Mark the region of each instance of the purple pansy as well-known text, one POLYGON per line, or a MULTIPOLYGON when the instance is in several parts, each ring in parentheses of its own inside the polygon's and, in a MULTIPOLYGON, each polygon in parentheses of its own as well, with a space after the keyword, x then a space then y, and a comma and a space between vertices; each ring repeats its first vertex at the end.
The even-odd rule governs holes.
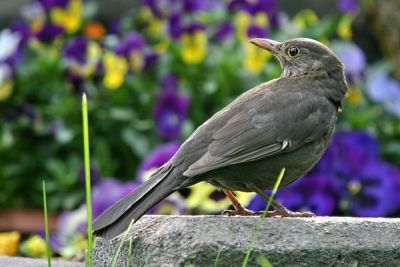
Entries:
POLYGON ((259 38, 264 37, 268 35, 267 30, 263 27, 262 27, 255 25, 251 25, 247 30, 247 36, 250 38, 259 38))
POLYGON ((186 33, 191 34, 195 33, 197 31, 203 31, 207 28, 202 23, 195 21, 193 21, 189 23, 183 23, 182 20, 181 15, 177 14, 173 14, 168 20, 168 32, 171 38, 177 40, 175 39, 179 39, 182 35, 186 33))
POLYGON ((360 166, 361 166, 371 158, 379 158, 379 145, 377 140, 370 134, 364 131, 355 131, 351 132, 345 131, 340 131, 335 134, 329 147, 321 160, 314 169, 314 171, 320 171, 324 173, 335 172, 339 177, 344 176, 351 176, 358 172, 360 166))
POLYGON ((128 58, 132 52, 132 51, 141 50, 145 48, 146 42, 145 44, 145 40, 140 34, 133 32, 129 32, 126 36, 123 41, 118 44, 117 45, 114 50, 118 55, 123 56, 128 58))
POLYGON ((68 61, 73 61, 81 64, 85 64, 86 60, 87 40, 82 37, 78 37, 73 39, 68 43, 67 44, 65 48, 65 59, 68 61))
MULTIPOLYGON (((306 176, 285 188, 278 190, 277 199, 290 209, 297 210, 310 210, 319 215, 331 215, 335 208, 340 208, 343 212, 358 216, 385 216, 390 215, 397 210, 400 204, 400 198, 397 193, 400 189, 400 170, 389 164, 379 160, 379 146, 377 140, 367 132, 338 132, 334 137, 330 146, 317 166, 306 176)), ((257 197, 249 205, 250 209, 259 210, 265 208, 265 202, 257 197)))
POLYGON ((57 7, 63 7, 65 8, 68 4, 70 0, 36 0, 37 2, 41 4, 41 5, 46 11, 50 11, 52 8, 57 7))
POLYGON ((345 210, 350 210, 352 214, 359 216, 382 216, 389 215, 394 211, 393 207, 396 194, 394 190, 398 184, 396 177, 399 171, 387 163, 383 162, 378 159, 379 151, 378 143, 371 135, 361 132, 340 132, 335 135, 331 144, 320 162, 315 169, 323 173, 329 173, 333 178, 333 184, 342 203, 347 203, 344 207, 345 210))
POLYGON ((359 8, 358 4, 358 0, 337 0, 337 4, 336 2, 337 8, 338 10, 347 13, 355 13, 358 9, 359 8))
MULTIPOLYGON (((53 251, 58 252, 63 248, 63 245, 61 241, 57 234, 55 233, 50 232, 49 235, 50 246, 53 251)), ((44 241, 46 238, 46 234, 45 229, 42 229, 37 231, 37 233, 44 241)), ((61 220, 62 218, 62 216, 64 215, 60 215, 61 220)))
MULTIPOLYGON (((150 171, 160 167, 173 157, 181 145, 177 142, 170 142, 159 146, 152 150, 149 154, 143 161, 140 165, 137 171, 136 176, 136 181, 143 183, 149 177, 143 177, 146 175, 146 171, 150 171)), ((149 213, 154 214, 181 214, 184 212, 185 206, 182 198, 178 194, 173 194, 149 210, 149 213)))
POLYGON ((284 188, 278 191, 277 198, 284 206, 291 210, 300 211, 311 211, 318 215, 325 216, 332 214, 336 207, 336 199, 335 197, 336 193, 332 184, 333 177, 320 173, 311 173, 293 183, 290 187, 284 188))
POLYGON ((232 23, 230 22, 226 22, 222 23, 218 26, 216 31, 213 37, 219 41, 224 41, 232 37, 234 33, 234 27, 232 23))
POLYGON ((113 34, 119 36, 120 36, 122 31, 121 30, 121 21, 118 19, 113 19, 108 25, 108 32, 109 34, 113 34))
POLYGON ((188 13, 194 13, 198 11, 204 11, 208 9, 209 7, 210 1, 208 0, 182 0, 183 10, 187 12, 188 13))
POLYGON ((138 72, 143 70, 155 63, 158 58, 157 54, 149 50, 147 46, 146 47, 146 42, 143 36, 138 33, 134 32, 129 32, 122 41, 113 48, 117 55, 122 56, 126 58, 130 64, 132 70, 138 72))
POLYGON ((365 72, 367 64, 366 60, 366 56, 362 49, 354 43, 350 42, 336 41, 331 44, 331 49, 335 52, 345 65, 345 72, 347 77, 352 80, 356 81, 362 78, 365 72))
POLYGON ((136 180, 139 182, 144 182, 144 173, 149 170, 160 167, 161 166, 174 156, 174 155, 177 151, 181 145, 177 142, 170 142, 159 146, 152 150, 146 158, 140 165, 136 174, 136 180))
MULTIPOLYGON (((331 215, 335 209, 336 205, 336 200, 332 185, 332 177, 330 177, 320 173, 313 173, 306 176, 287 187, 284 187, 278 190, 276 198, 279 201, 288 209, 294 211, 311 211, 318 215, 323 216, 331 215)), ((257 211, 264 210, 267 203, 259 196, 255 196, 248 206, 249 209, 257 211)))
POLYGON ((278 12, 277 0, 256 0, 252 1, 242 0, 233 0, 228 3, 228 8, 231 12, 238 11, 244 11, 248 13, 253 16, 254 16, 258 13, 262 13, 266 14, 272 26, 277 26, 278 18, 278 12))
POLYGON ((125 196, 130 192, 136 188, 139 184, 132 182, 124 182, 117 180, 113 178, 105 178, 99 182, 93 187, 92 192, 92 205, 93 217, 95 218, 116 202, 125 196))
POLYGON ((171 38, 175 40, 176 40, 180 37, 182 30, 182 24, 181 15, 179 14, 172 14, 168 19, 167 23, 168 29, 168 33, 171 38))
POLYGON ((349 201, 352 212, 355 216, 372 217, 378 217, 390 215, 399 208, 398 188, 397 179, 399 178, 400 174, 399 170, 388 164, 377 160, 370 160, 360 168, 358 175, 353 177, 348 177, 348 181, 346 185, 347 193, 345 200, 349 201))
POLYGON ((166 75, 162 81, 162 89, 158 92, 156 101, 155 105, 153 109, 153 115, 155 119, 158 133, 167 140, 176 140, 179 136, 181 132, 181 128, 182 124, 187 117, 188 109, 190 101, 187 97, 180 94, 178 90, 178 86, 177 81, 175 76, 171 75, 166 75))
POLYGON ((182 30, 183 32, 191 34, 195 33, 197 31, 203 31, 205 30, 205 26, 202 23, 198 22, 193 22, 185 26, 182 30))
POLYGON ((59 36, 63 34, 64 33, 64 29, 62 27, 48 23, 46 23, 36 35, 36 38, 40 41, 44 43, 50 43, 59 36))
POLYGON ((32 32, 28 25, 25 22, 21 21, 15 21, 10 28, 12 32, 18 32, 21 38, 19 46, 19 50, 23 48, 26 44, 29 39, 32 35, 32 32))

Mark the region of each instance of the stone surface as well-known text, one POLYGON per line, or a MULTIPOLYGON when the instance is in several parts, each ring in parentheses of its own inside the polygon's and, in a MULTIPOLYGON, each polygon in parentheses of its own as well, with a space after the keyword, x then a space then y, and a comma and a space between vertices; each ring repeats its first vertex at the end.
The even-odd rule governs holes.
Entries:
MULTIPOLYGON (((3 267, 48 267, 47 260, 40 259, 36 259, 20 257, 14 257, 0 256, 0 266, 3 267)), ((58 260, 52 260, 52 267, 84 267, 84 263, 78 262, 70 262, 58 260)))
MULTIPOLYGON (((133 266, 213 266, 217 255, 220 250, 218 266, 240 266, 256 230, 257 225, 260 225, 259 231, 248 266, 258 266, 257 262, 262 256, 268 259, 275 266, 400 266, 400 219, 332 217, 302 218, 267 218, 260 222, 260 218, 256 217, 196 216, 145 216, 135 224, 127 235, 119 256, 117 266, 128 266, 127 261, 133 266)), ((110 266, 122 236, 110 241, 97 237, 94 253, 94 260, 95 266, 110 266)))

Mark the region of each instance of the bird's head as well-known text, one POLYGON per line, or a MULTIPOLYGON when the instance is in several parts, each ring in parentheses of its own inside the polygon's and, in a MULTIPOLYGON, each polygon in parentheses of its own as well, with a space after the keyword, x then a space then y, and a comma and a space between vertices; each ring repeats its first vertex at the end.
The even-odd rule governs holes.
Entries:
POLYGON ((304 38, 299 38, 288 40, 284 42, 279 42, 269 39, 255 38, 250 40, 250 42, 261 48, 265 49, 272 53, 280 62, 283 70, 282 77, 291 77, 303 75, 314 75, 322 72, 339 76, 336 78, 343 78, 344 80, 343 64, 339 59, 328 47, 321 43, 312 39, 304 38))

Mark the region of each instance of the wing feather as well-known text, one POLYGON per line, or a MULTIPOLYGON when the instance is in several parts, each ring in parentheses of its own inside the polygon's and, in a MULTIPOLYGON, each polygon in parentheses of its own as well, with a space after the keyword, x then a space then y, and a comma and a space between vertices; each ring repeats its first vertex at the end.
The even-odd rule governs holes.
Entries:
POLYGON ((212 134, 212 140, 206 152, 184 172, 184 176, 194 176, 227 166, 258 160, 296 149, 323 136, 334 123, 336 116, 334 106, 326 99, 310 92, 295 90, 280 92, 281 101, 277 101, 276 90, 266 90, 265 94, 260 97, 260 101, 253 101, 250 107, 248 101, 229 110, 234 114, 218 129, 212 134))

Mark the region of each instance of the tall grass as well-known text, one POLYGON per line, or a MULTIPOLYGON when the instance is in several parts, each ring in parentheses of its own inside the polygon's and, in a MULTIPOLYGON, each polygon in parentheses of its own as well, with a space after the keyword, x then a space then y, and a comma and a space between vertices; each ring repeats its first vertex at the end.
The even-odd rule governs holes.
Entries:
POLYGON ((218 265, 218 263, 222 249, 221 247, 220 247, 216 256, 214 263, 214 267, 217 267, 218 265))
POLYGON ((87 253, 85 253, 88 258, 85 265, 93 266, 93 245, 92 222, 92 215, 91 192, 91 187, 90 166, 90 162, 89 139, 88 117, 87 98, 85 92, 82 96, 82 107, 83 137, 84 159, 85 178, 86 194, 87 218, 87 224, 88 244, 87 253))
MULTIPOLYGON (((114 255, 111 267, 117 267, 117 261, 120 253, 122 249, 122 247, 127 237, 128 233, 129 233, 134 222, 134 220, 132 220, 129 225, 127 229, 125 231, 118 246, 116 253, 114 255)), ((129 262, 129 259, 128 260, 129 262)))
POLYGON ((45 181, 43 180, 42 182, 43 198, 44 219, 45 227, 45 232, 46 246, 46 250, 48 267, 51 267, 51 257, 52 253, 50 245, 50 241, 49 228, 48 220, 47 203, 46 192, 45 181))
POLYGON ((285 168, 282 168, 273 189, 269 200, 266 206, 265 211, 259 220, 255 231, 248 249, 244 260, 242 264, 242 267, 246 267, 248 264, 249 259, 252 251, 254 247, 256 241, 260 233, 260 230, 269 209, 271 205, 272 200, 274 199, 277 191, 281 182, 285 172, 285 168))

